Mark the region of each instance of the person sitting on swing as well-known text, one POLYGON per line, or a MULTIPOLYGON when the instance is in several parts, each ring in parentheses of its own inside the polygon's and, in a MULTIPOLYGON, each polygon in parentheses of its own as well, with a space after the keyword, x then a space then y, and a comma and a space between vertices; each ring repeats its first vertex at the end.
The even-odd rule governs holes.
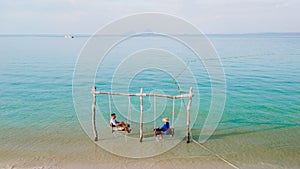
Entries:
POLYGON ((110 123, 111 127, 121 127, 122 129, 122 131, 127 131, 125 132, 130 133, 131 129, 129 127, 131 126, 128 124, 124 123, 124 121, 119 122, 118 120, 117 122, 116 115, 117 114, 113 113, 111 114, 111 118, 110 123))
POLYGON ((169 120, 170 119, 166 117, 161 120, 165 123, 160 127, 158 128, 154 128, 155 136, 159 135, 163 136, 161 135, 170 128, 169 120))

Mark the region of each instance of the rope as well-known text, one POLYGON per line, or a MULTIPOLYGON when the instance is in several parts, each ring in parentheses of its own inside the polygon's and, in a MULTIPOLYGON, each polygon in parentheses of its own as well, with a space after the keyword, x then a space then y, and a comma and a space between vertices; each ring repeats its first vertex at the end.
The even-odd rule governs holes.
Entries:
POLYGON ((171 126, 173 126, 170 128, 174 128, 174 123, 175 109, 175 98, 173 98, 173 102, 172 111, 172 122, 171 126))
POLYGON ((109 107, 110 115, 112 115, 112 108, 111 104, 110 95, 108 95, 108 101, 109 107))
POLYGON ((236 169, 239 169, 239 167, 237 166, 225 159, 220 155, 214 152, 198 142, 199 141, 195 141, 194 139, 191 140, 206 150, 213 154, 220 159, 232 167, 236 169))
POLYGON ((153 103, 154 101, 153 105, 154 103, 154 128, 158 127, 156 125, 156 96, 153 97, 154 99, 153 103))
POLYGON ((127 120, 126 120, 126 123, 128 123, 128 121, 130 122, 131 121, 131 102, 130 102, 130 97, 128 97, 128 115, 127 115, 127 118, 126 118, 127 120), (129 120, 128 120, 129 119, 129 120))
MULTIPOLYGON (((191 140, 206 150, 215 155, 215 156, 223 161, 232 167, 236 169, 239 169, 239 167, 237 166, 225 159, 220 155, 214 152, 208 148, 198 142, 193 139, 191 140)), ((188 61, 186 65, 180 73, 175 76, 175 78, 173 78, 174 84, 176 85, 177 89, 181 95, 181 92, 178 84, 176 80, 177 78, 183 74, 183 72, 185 72, 188 67, 190 63, 190 61, 188 61)), ((176 99, 173 99, 173 105, 172 120, 173 121, 174 120, 174 100, 176 99)), ((173 126, 173 122, 172 121, 172 127, 173 126)), ((184 103, 184 98, 183 101, 184 103)))
MULTIPOLYGON (((187 68, 188 68, 191 61, 188 61, 186 64, 186 65, 181 72, 177 74, 174 78, 175 79, 176 79, 184 73, 187 68)), ((178 88, 179 90, 179 86, 177 86, 178 88)))
MULTIPOLYGON (((128 112, 126 120, 126 124, 128 124, 128 118, 130 122, 131 120, 131 109, 130 96, 128 96, 128 110, 127 114, 128 112)), ((125 142, 127 142, 127 133, 126 131, 124 136, 125 142)))

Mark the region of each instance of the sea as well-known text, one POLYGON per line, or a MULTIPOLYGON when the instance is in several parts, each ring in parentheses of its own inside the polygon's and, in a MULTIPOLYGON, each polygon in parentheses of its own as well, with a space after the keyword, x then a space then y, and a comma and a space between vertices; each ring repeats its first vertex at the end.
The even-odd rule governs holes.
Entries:
MULTIPOLYGON (((92 35, 74 35, 74 38, 67 38, 59 34, 34 34, 0 35, 0 168, 29 167, 37 161, 41 161, 40 166, 54 166, 70 154, 69 163, 75 162, 84 144, 93 144, 93 134, 91 126, 91 112, 92 98, 91 89, 95 85, 99 91, 126 93, 139 93, 142 87, 145 93, 157 93, 175 96, 189 93, 189 88, 193 86, 194 96, 191 111, 191 138, 197 142, 205 125, 214 125, 205 121, 214 109, 213 98, 224 100, 215 107, 222 106, 218 114, 217 121, 213 121, 216 126, 214 131, 202 145, 218 158, 222 158, 240 168, 300 168, 300 33, 260 33, 258 34, 210 34, 206 36, 215 51, 215 60, 219 65, 218 69, 223 70, 224 93, 216 96, 212 94, 215 81, 206 66, 204 58, 199 57, 188 48, 177 42, 162 36, 137 36, 114 46, 97 65, 92 83, 78 83, 74 80, 78 66, 78 62, 83 55, 85 49, 92 35), (147 47, 152 50, 141 50, 147 47), (175 59, 169 62, 168 57, 175 59), (146 57, 141 60, 137 57, 146 57), (77 102, 82 100, 82 104, 77 102)), ((144 97, 144 128, 145 138, 154 138, 151 134, 153 128, 162 124, 161 118, 168 117, 176 130, 185 130, 186 124, 185 114, 189 98, 174 100, 164 98, 144 97), (173 108, 175 112, 173 117, 173 108)), ((140 97, 124 97, 101 95, 97 97, 97 120, 103 115, 104 121, 109 122, 110 113, 116 113, 118 118, 132 124, 132 133, 126 137, 139 138, 140 104, 140 97)), ((96 146, 90 151, 98 150, 104 147, 96 146)), ((189 150, 193 155, 197 149, 189 150)), ((101 134, 101 126, 97 124, 98 129, 101 134)), ((177 137, 184 139, 184 134, 177 137)))

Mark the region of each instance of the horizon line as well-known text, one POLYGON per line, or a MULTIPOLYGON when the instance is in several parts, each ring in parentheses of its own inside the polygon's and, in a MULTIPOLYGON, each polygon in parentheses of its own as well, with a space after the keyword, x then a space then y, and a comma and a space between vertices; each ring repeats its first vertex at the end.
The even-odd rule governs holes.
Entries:
MULTIPOLYGON (((101 35, 85 33, 78 33, 74 34, 68 33, 64 34, 64 33, 19 33, 12 34, 9 33, 5 34, 0 34, 0 37, 4 38, 5 37, 49 37, 47 38, 54 37, 62 37, 69 38, 65 36, 70 36, 72 38, 79 38, 97 36, 107 36, 105 37, 114 36, 128 36, 130 35, 143 36, 142 34, 107 34, 101 35)), ((170 34, 168 35, 187 36, 203 36, 201 35, 208 36, 256 36, 262 36, 267 35, 265 36, 276 35, 300 35, 300 32, 261 32, 257 33, 217 33, 197 34, 170 34)), ((152 35, 156 34, 156 32, 143 32, 145 33, 144 36, 149 36, 152 35)))
MULTIPOLYGON (((263 34, 300 34, 300 30, 299 32, 255 32, 237 33, 203 33, 199 35, 239 35, 263 34)), ((5 35, 93 35, 96 33, 0 33, 0 36, 5 35)), ((199 34, 189 34, 186 33, 182 34, 176 34, 179 35, 197 35, 199 34)), ((106 34, 109 35, 130 35, 128 34, 106 34)), ((158 32, 146 32, 145 30, 145 33, 160 33, 158 32)))

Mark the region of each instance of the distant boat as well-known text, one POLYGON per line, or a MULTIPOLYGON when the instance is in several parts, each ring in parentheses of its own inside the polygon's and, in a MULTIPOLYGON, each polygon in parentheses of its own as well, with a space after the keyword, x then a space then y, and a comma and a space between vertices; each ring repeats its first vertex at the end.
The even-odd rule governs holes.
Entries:
POLYGON ((68 39, 74 38, 74 36, 73 36, 69 34, 64 36, 64 37, 68 39))

